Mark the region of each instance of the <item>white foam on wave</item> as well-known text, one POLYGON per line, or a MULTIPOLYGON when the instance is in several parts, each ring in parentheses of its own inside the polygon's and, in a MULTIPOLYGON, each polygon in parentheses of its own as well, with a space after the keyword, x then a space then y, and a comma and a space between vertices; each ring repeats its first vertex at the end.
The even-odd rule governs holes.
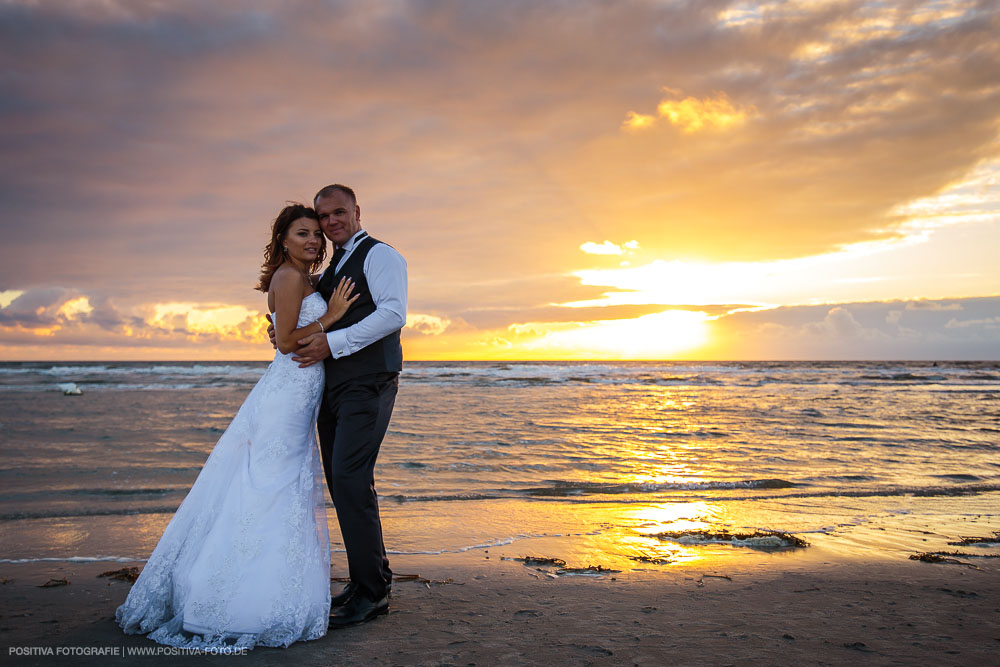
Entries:
POLYGON ((164 375, 187 375, 202 376, 207 375, 252 376, 261 377, 266 367, 223 365, 206 365, 196 364, 190 367, 180 366, 154 366, 147 369, 141 369, 141 372, 164 375))
MULTIPOLYGON (((387 554, 392 555, 432 555, 455 554, 481 549, 486 549, 492 547, 506 546, 521 540, 549 536, 544 534, 523 534, 501 538, 497 538, 483 543, 465 546, 452 549, 447 549, 420 551, 403 551, 387 550, 387 554)), ((338 552, 343 552, 343 550, 338 550, 338 552)))
POLYGON ((564 383, 686 385, 694 386, 725 385, 755 387, 769 384, 788 385, 843 384, 848 386, 861 385, 891 386, 899 383, 931 386, 960 384, 975 387, 996 387, 1000 375, 984 373, 982 368, 967 368, 962 366, 935 368, 933 373, 923 366, 899 366, 886 369, 877 364, 859 367, 853 364, 818 364, 814 362, 764 363, 760 362, 732 363, 639 363, 471 362, 466 363, 410 363, 403 371, 404 378, 422 383, 439 384, 499 382, 521 385, 564 383))
POLYGON ((48 375, 78 375, 82 373, 89 373, 108 372, 109 369, 105 366, 54 366, 47 369, 31 369, 32 372, 48 375))
MULTIPOLYGON (((457 554, 475 550, 509 545, 520 540, 543 537, 551 537, 555 535, 545 534, 522 534, 512 536, 497 538, 480 543, 448 549, 417 551, 395 550, 387 550, 388 555, 432 555, 457 554)), ((23 564, 47 562, 77 563, 108 562, 128 563, 137 562, 147 562, 147 558, 116 556, 71 556, 67 557, 0 558, 0 564, 23 564)), ((345 553, 345 549, 331 549, 331 553, 345 553)))
POLYGON ((256 365, 208 364, 195 364, 191 366, 180 366, 157 365, 145 366, 120 366, 110 367, 103 365, 56 366, 45 369, 4 369, 8 372, 13 371, 38 373, 48 375, 93 375, 98 374, 121 375, 170 375, 193 376, 218 375, 241 376, 259 376, 263 374, 265 367, 256 365))
POLYGON ((117 562, 121 563, 136 562, 146 562, 147 559, 143 558, 115 556, 73 556, 71 557, 54 557, 26 558, 14 559, 0 558, 0 563, 7 564, 23 564, 41 562, 60 562, 79 563, 102 562, 117 562))

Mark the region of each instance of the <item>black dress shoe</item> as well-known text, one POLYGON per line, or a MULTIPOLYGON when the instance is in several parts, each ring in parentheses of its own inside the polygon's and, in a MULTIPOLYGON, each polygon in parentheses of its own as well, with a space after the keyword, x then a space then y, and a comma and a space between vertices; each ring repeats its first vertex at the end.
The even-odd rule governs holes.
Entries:
POLYGON ((339 594, 331 598, 331 608, 339 607, 345 604, 353 595, 357 588, 357 585, 352 581, 347 584, 339 594))
POLYGON ((370 600, 362 592, 358 591, 344 604, 334 609, 330 615, 329 620, 330 627, 344 627, 369 621, 388 612, 389 605, 387 596, 375 601, 370 600))
MULTIPOLYGON (((337 607, 344 605, 347 602, 357 589, 357 585, 352 581, 345 586, 339 594, 331 598, 331 609, 337 607)), ((391 599, 391 583, 389 583, 386 588, 386 597, 391 599)))

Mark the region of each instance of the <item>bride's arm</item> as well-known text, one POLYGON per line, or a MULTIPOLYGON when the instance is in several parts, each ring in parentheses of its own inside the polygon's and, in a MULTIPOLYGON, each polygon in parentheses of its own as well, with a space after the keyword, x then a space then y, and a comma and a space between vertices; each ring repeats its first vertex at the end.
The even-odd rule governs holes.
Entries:
POLYGON ((273 274, 270 285, 270 291, 274 298, 275 326, 275 340, 278 350, 284 354, 292 353, 298 348, 295 326, 298 320, 302 299, 302 280, 301 276, 284 266, 280 266, 273 274))
POLYGON ((329 299, 326 313, 313 322, 292 332, 293 339, 297 341, 314 333, 321 333, 325 332, 344 315, 348 308, 361 294, 352 295, 354 288, 353 281, 345 277, 340 282, 329 299))
MULTIPOLYGON (((275 293, 276 313, 284 313, 280 309, 283 301, 294 301, 294 315, 286 318, 284 314, 277 315, 278 323, 275 328, 275 337, 278 349, 285 354, 298 350, 298 340, 312 334, 328 330, 330 326, 341 318, 351 304, 358 298, 358 294, 352 295, 354 286, 352 281, 343 278, 331 296, 326 313, 314 321, 296 329, 291 329, 291 325, 285 327, 284 322, 297 323, 302 299, 301 278, 290 271, 280 273, 284 274, 279 278, 280 267, 272 279, 271 288, 275 293), (288 289, 287 294, 283 294, 287 284, 293 285, 295 289, 288 289)), ((289 303, 289 314, 293 312, 291 303, 289 303)))

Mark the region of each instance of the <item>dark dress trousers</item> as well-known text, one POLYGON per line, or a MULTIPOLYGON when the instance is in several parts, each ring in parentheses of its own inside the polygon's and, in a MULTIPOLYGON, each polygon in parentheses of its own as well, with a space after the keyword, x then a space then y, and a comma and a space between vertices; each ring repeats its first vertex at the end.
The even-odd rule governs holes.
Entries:
MULTIPOLYGON (((334 503, 347 554, 351 581, 372 601, 384 597, 392 576, 385 550, 373 473, 378 453, 389 423, 398 387, 398 378, 402 363, 400 334, 398 330, 352 354, 336 359, 325 359, 326 388, 318 419, 318 428, 322 458, 328 486, 334 503)), ((338 272, 335 259, 322 277, 316 289, 327 299, 344 276, 353 279, 358 298, 331 330, 344 329, 364 319, 376 309, 364 272, 364 262, 368 253, 379 241, 367 236, 355 243, 353 250, 338 272)))

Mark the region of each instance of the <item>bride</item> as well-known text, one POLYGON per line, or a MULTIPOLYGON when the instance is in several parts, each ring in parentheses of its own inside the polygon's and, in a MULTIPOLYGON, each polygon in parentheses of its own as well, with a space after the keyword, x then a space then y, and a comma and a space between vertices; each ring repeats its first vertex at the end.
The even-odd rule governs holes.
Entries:
POLYGON ((290 359, 299 338, 326 329, 340 318, 358 295, 351 296, 353 285, 342 280, 327 304, 313 288, 310 273, 319 269, 325 257, 325 241, 314 209, 297 204, 286 206, 274 220, 258 289, 265 292, 276 329, 278 352, 214 448, 192 488, 176 512, 125 601, 116 611, 116 620, 127 634, 145 634, 161 644, 196 649, 224 649, 281 646, 325 636, 330 608, 329 543, 320 460, 315 441, 315 424, 325 376, 322 363, 302 369, 290 359))

